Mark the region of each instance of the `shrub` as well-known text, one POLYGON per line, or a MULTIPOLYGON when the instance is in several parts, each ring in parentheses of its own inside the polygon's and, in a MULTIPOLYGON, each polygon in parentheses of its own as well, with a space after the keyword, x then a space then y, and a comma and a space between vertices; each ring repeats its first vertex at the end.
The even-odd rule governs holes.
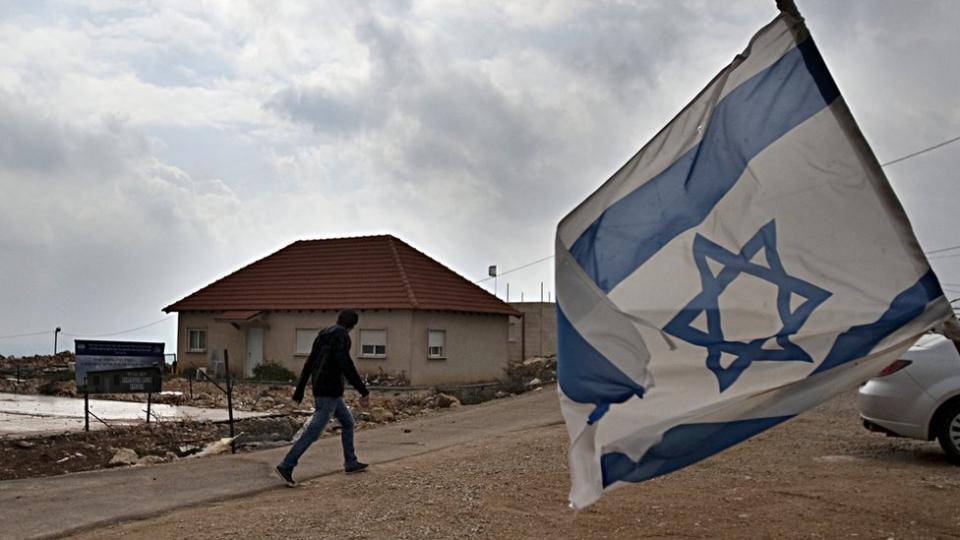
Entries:
POLYGON ((291 381, 296 380, 297 375, 288 369, 276 363, 269 362, 256 366, 253 370, 253 379, 267 381, 291 381))

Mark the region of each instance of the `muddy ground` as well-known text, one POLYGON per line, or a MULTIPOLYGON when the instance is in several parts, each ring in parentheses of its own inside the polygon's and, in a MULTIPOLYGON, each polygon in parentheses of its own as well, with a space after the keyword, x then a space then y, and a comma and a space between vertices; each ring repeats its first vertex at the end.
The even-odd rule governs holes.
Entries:
POLYGON ((536 429, 376 466, 362 476, 333 475, 310 481, 294 489, 279 488, 259 495, 178 511, 151 519, 86 532, 76 538, 121 539, 188 537, 206 539, 249 538, 285 539, 328 538, 346 539, 553 538, 808 538, 960 538, 960 467, 949 464, 937 443, 890 438, 863 430, 858 423, 852 392, 725 452, 670 475, 610 492, 597 504, 576 514, 567 508, 568 471, 566 459, 567 437, 563 426, 536 429))
MULTIPOLYGON (((127 425, 112 423, 112 427, 92 431, 51 434, 29 437, 0 437, 0 480, 47 476, 125 465, 110 463, 121 449, 133 449, 140 465, 190 457, 222 438, 231 436, 227 422, 182 421, 127 425)), ((234 421, 234 450, 242 452, 287 444, 310 416, 309 398, 299 405, 287 398, 293 389, 286 386, 238 385, 235 389, 240 397, 234 404, 239 409, 271 412, 267 417, 242 419, 234 421), (270 406, 264 406, 265 400, 269 400, 270 406)), ((361 411, 356 402, 359 396, 351 392, 344 397, 354 410, 358 430, 430 413, 440 405, 459 405, 446 401, 434 390, 401 391, 397 390, 379 390, 371 393, 371 406, 361 411)), ((217 407, 216 401, 196 388, 196 396, 205 395, 209 406, 217 407)), ((181 404, 205 406, 185 397, 181 404)), ((339 429, 334 420, 332 430, 339 429)))
MULTIPOLYGON (((14 479, 57 475, 136 463, 142 465, 190 457, 229 435, 229 425, 225 423, 185 421, 127 425, 109 421, 110 428, 89 432, 49 434, 30 437, 0 437, 0 481, 14 479), (118 453, 124 453, 127 459, 117 463, 118 453), (134 459, 125 449, 135 452, 134 459)), ((448 390, 453 396, 429 387, 421 389, 393 386, 395 380, 381 373, 368 377, 367 383, 389 385, 372 389, 370 408, 362 410, 357 405, 358 394, 350 390, 344 397, 355 413, 358 430, 399 421, 447 408, 461 406, 459 396, 467 402, 484 401, 531 389, 555 378, 555 358, 530 360, 510 367, 504 385, 458 394, 456 389, 448 390)), ((291 401, 293 385, 243 381, 236 381, 233 388, 232 399, 235 410, 261 412, 270 416, 235 421, 233 433, 239 437, 231 443, 233 451, 243 452, 288 444, 311 414, 310 391, 302 404, 291 401)), ((39 356, 19 360, 33 376, 16 381, 0 378, 0 391, 77 397, 72 375, 64 370, 72 355, 61 353, 57 357, 39 356)), ((224 409, 227 405, 226 395, 212 383, 191 380, 180 377, 169 377, 162 382, 163 393, 151 395, 153 403, 224 409)), ((98 394, 95 398, 132 401, 146 404, 147 394, 98 394)), ((12 359, 4 359, 0 364, 0 370, 9 373, 12 359)), ((338 428, 334 420, 333 432, 338 428)))

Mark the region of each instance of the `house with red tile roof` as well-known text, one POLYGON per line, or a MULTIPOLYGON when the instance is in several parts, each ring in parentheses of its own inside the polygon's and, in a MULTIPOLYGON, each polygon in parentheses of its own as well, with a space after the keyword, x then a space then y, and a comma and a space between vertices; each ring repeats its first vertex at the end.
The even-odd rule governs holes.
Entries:
POLYGON ((266 362, 279 364, 298 374, 319 330, 334 323, 339 309, 356 309, 360 315, 359 325, 351 332, 353 344, 352 356, 361 373, 403 374, 413 385, 489 381, 501 377, 508 358, 508 320, 522 313, 393 235, 297 241, 218 280, 163 309, 178 314, 178 363, 181 369, 196 367, 216 368, 211 352, 228 350, 233 375, 252 376, 255 367, 266 362))

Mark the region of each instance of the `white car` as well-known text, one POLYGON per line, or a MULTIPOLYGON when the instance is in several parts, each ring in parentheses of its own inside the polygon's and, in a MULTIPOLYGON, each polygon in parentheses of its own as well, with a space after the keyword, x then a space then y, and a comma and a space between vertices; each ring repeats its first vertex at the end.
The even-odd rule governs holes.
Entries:
POLYGON ((938 334, 929 333, 923 336, 899 359, 886 368, 877 376, 860 387, 858 398, 858 407, 866 429, 891 435, 926 440, 937 438, 950 460, 960 465, 960 344, 938 334))

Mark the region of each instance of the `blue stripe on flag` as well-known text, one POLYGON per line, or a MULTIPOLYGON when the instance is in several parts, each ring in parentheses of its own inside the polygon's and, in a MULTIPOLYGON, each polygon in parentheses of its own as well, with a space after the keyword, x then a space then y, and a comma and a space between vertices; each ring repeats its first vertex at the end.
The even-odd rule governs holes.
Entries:
POLYGON ((640 482, 665 474, 697 462, 725 449, 793 417, 793 416, 776 417, 742 420, 727 422, 678 425, 665 432, 661 441, 652 447, 637 462, 621 452, 604 453, 601 458, 601 465, 604 489, 617 481, 640 482))
POLYGON ((574 243, 569 252, 603 292, 608 292, 678 235, 702 222, 716 204, 733 186, 746 168, 748 162, 762 150, 836 99, 839 93, 812 39, 808 38, 769 67, 742 84, 718 103, 709 119, 703 139, 664 171, 609 207, 574 243))
POLYGON ((593 423, 599 420, 608 409, 610 403, 622 403, 635 396, 642 397, 645 391, 643 387, 625 374, 588 343, 572 325, 557 305, 558 356, 558 382, 563 393, 574 402, 596 404, 597 408, 591 415, 588 423, 593 423))
POLYGON ((934 273, 930 269, 918 282, 895 297, 887 311, 874 323, 851 327, 848 331, 839 336, 825 359, 811 375, 821 372, 868 355, 879 342, 923 313, 928 303, 944 294, 934 273))
MULTIPOLYGON (((722 423, 708 423, 679 425, 667 430, 660 442, 652 447, 637 461, 620 452, 605 453, 601 458, 603 486, 607 487, 617 481, 640 482, 668 473, 706 458, 793 417, 793 416, 739 420, 722 423)), ((827 357, 813 373, 817 373, 867 355, 880 341, 920 315, 929 303, 943 294, 935 274, 930 270, 918 282, 895 297, 887 311, 874 323, 854 327, 839 336, 827 357)))

